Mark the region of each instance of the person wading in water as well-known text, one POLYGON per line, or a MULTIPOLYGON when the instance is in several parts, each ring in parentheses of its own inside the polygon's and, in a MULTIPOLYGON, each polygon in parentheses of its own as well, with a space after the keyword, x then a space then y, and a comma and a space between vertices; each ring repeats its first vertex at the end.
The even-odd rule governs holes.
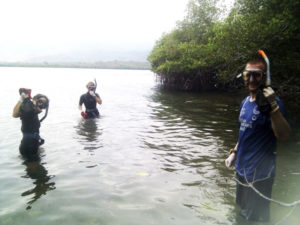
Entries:
POLYGON ((286 118, 286 112, 282 103, 271 87, 264 87, 265 72, 266 68, 265 62, 261 59, 255 59, 247 63, 245 69, 242 74, 245 85, 250 92, 250 95, 242 101, 240 108, 239 123, 239 130, 238 141, 234 148, 230 151, 229 156, 225 161, 225 165, 229 168, 235 163, 235 167, 237 179, 236 202, 241 208, 240 215, 247 220, 258 221, 262 222, 269 221, 269 201, 258 195, 251 187, 247 186, 248 183, 252 183, 257 190, 267 197, 271 198, 272 187, 275 175, 276 144, 277 140, 284 141, 288 141, 291 130, 286 118), (263 102, 266 102, 268 107, 261 107, 263 102))
POLYGON ((39 146, 44 144, 44 139, 41 138, 39 134, 40 123, 46 118, 48 111, 49 103, 49 99, 44 95, 38 94, 31 99, 31 90, 29 89, 22 88, 18 90, 20 94, 20 99, 15 106, 13 110, 13 118, 21 118, 22 124, 21 130, 23 134, 23 137, 19 148, 20 152, 23 156, 31 157, 37 154, 39 146), (46 109, 46 112, 43 118, 39 121, 38 115, 44 109, 46 109))
POLYGON ((100 94, 95 93, 96 89, 97 86, 93 82, 89 82, 86 86, 88 90, 88 92, 80 96, 79 105, 78 107, 81 112, 82 117, 86 119, 88 119, 99 118, 100 116, 99 112, 96 106, 97 106, 97 102, 98 104, 102 104, 102 100, 99 95, 100 94), (84 104, 85 108, 85 112, 83 112, 82 108, 82 104, 84 104))

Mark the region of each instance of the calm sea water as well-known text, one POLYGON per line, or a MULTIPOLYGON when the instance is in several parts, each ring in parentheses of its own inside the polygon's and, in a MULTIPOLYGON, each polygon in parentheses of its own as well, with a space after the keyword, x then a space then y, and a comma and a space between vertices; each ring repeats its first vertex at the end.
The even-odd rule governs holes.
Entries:
MULTIPOLYGON (((187 225, 210 224, 249 224, 239 219, 235 205, 235 183, 233 179, 233 171, 225 168, 224 163, 228 150, 235 144, 237 136, 237 120, 239 104, 243 96, 221 93, 197 94, 161 92, 156 85, 154 74, 148 71, 33 68, 0 68, 1 83, 0 88, 0 155, 0 225, 20 224, 115 225, 187 225), (50 98, 50 108, 48 116, 41 126, 41 135, 46 141, 40 150, 40 160, 29 163, 20 156, 18 149, 21 138, 21 121, 12 117, 12 110, 19 98, 18 89, 21 87, 31 88, 34 95, 41 92, 50 98), (103 100, 103 105, 99 107, 101 118, 97 120, 83 120, 77 107, 80 95, 86 92, 85 85, 96 77, 98 83, 98 92, 103 100)), ((279 145, 278 152, 277 175, 273 191, 273 198, 285 202, 300 200, 300 150, 300 133, 296 121, 291 121, 294 128, 293 138, 288 143, 279 145)), ((271 203, 271 224, 275 224, 290 212, 291 208, 279 206, 271 203)), ((300 205, 281 224, 299 224, 300 205)))

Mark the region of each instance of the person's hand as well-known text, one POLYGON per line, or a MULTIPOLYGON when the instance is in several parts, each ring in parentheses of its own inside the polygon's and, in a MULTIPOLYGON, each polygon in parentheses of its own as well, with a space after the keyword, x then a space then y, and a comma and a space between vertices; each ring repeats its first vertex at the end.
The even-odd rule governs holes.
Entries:
POLYGON ((27 93, 26 95, 23 91, 23 93, 21 93, 20 98, 21 103, 22 102, 27 98, 29 97, 27 93))
POLYGON ((89 91, 89 94, 94 97, 96 97, 96 95, 94 91, 89 91))
POLYGON ((225 160, 225 164, 227 168, 228 168, 232 167, 235 161, 236 157, 236 153, 231 153, 227 159, 225 160))
POLYGON ((265 88, 263 89, 263 93, 266 98, 270 104, 273 110, 277 105, 277 103, 275 98, 276 96, 274 90, 270 87, 265 88))

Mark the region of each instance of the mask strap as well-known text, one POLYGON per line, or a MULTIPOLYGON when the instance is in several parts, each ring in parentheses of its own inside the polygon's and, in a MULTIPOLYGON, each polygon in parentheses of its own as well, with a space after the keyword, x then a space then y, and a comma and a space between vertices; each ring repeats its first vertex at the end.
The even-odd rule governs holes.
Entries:
POLYGON ((47 117, 48 111, 49 106, 48 105, 45 112, 45 116, 44 114, 43 118, 40 119, 40 123, 41 122, 47 117))

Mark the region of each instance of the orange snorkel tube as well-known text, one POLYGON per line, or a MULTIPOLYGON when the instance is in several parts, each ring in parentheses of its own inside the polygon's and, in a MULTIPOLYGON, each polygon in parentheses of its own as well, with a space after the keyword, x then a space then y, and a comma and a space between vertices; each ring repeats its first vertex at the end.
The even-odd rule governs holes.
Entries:
POLYGON ((269 60, 267 56, 263 50, 258 50, 258 52, 264 59, 267 65, 267 69, 266 76, 267 74, 266 80, 266 84, 265 84, 267 87, 271 86, 271 80, 270 69, 270 65, 269 60))
MULTIPOLYGON (((264 90, 261 90, 265 87, 261 86, 261 89, 257 91, 256 98, 256 103, 258 106, 259 111, 263 114, 269 114, 271 110, 271 107, 268 101, 264 95, 262 91, 264 90)), ((270 66, 270 63, 268 58, 263 50, 258 50, 258 53, 263 57, 265 61, 267 66, 266 77, 266 81, 265 85, 266 87, 270 87, 271 85, 270 66)))

